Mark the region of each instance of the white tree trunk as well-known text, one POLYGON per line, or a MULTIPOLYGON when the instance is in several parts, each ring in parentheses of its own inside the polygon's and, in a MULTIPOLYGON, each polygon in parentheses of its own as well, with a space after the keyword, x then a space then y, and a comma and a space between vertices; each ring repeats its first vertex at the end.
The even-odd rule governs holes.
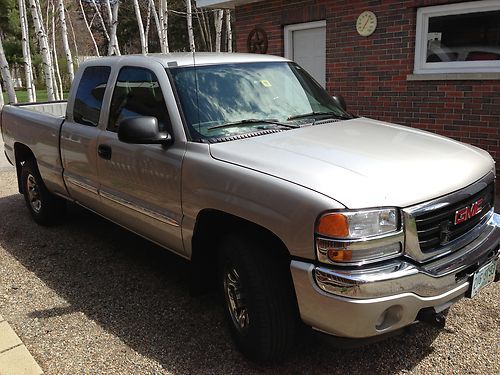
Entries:
POLYGON ((192 23, 192 11, 191 0, 186 0, 187 10, 187 25, 189 42, 190 50, 191 52, 195 52, 195 48, 194 35, 192 23))
MULTIPOLYGON (((95 39, 92 32, 89 24, 82 4, 82 0, 79 0, 79 3, 83 18, 87 29, 91 37, 93 43, 96 50, 96 54, 98 57, 100 56, 98 47, 95 39)), ((33 1, 35 0, 31 0, 29 1, 33 1)))
POLYGON ((64 51, 66 59, 68 76, 71 83, 74 78, 74 71, 72 54, 69 46, 68 37, 68 33, 67 29, 65 13, 64 4, 63 0, 58 0, 58 8, 60 24, 61 25, 62 41, 64 51))
POLYGON ((159 19, 161 26, 160 39, 161 53, 169 53, 168 29, 168 5, 167 0, 159 0, 159 19))
POLYGON ((161 24, 156 8, 156 4, 155 6, 154 0, 149 0, 149 5, 154 19, 158 37, 159 39, 161 52, 164 53, 164 47, 162 43, 162 31, 161 24))
POLYGON ((221 52, 221 46, 222 28, 223 10, 216 10, 215 15, 215 27, 216 33, 215 48, 215 52, 221 52))
POLYGON ((33 77, 31 56, 29 42, 29 31, 26 10, 25 0, 18 0, 21 29, 22 39, 22 46, 23 58, 25 74, 26 88, 28 96, 28 101, 32 102, 36 101, 35 87, 33 77))
POLYGON ((149 34, 151 15, 151 4, 152 3, 148 2, 147 15, 146 19, 145 38, 146 53, 150 52, 149 51, 149 34))
POLYGON ((226 22, 227 42, 227 52, 233 52, 232 47, 233 39, 232 41, 232 36, 231 17, 231 12, 228 8, 226 11, 226 22))
POLYGON ((213 52, 213 47, 211 29, 209 23, 209 17, 208 19, 205 15, 205 12, 202 8, 201 12, 204 29, 207 36, 207 38, 209 46, 209 51, 212 52, 213 52))
POLYGON ((139 34, 141 45, 141 50, 142 54, 146 54, 147 52, 145 35, 144 31, 144 27, 140 10, 138 2, 138 0, 133 0, 134 7, 138 25, 139 30, 139 34))
POLYGON ((79 58, 78 46, 77 46, 75 33, 71 17, 71 15, 67 10, 65 6, 64 9, 68 17, 68 19, 71 31, 72 39, 75 50, 76 58, 74 61, 78 67, 79 64, 79 58))
POLYGON ((200 9, 199 11, 198 7, 195 7, 196 18, 197 18, 199 29, 200 27, 200 34, 202 41, 203 44, 205 48, 206 51, 208 48, 207 40, 205 30, 203 26, 202 21, 200 14, 200 9))
POLYGON ((108 16, 110 21, 110 31, 109 35, 110 37, 110 41, 108 49, 108 55, 121 55, 118 42, 117 35, 118 16, 119 4, 121 4, 117 0, 111 9, 110 1, 106 0, 106 7, 108 12, 108 16))
POLYGON ((59 65, 56 46, 55 33, 55 15, 56 11, 54 3, 54 0, 51 0, 52 16, 51 20, 52 22, 52 50, 54 62, 55 78, 56 83, 57 81, 57 86, 56 94, 57 100, 61 100, 63 97, 63 90, 62 79, 60 73, 59 65))
POLYGON ((107 31, 106 25, 101 14, 99 7, 96 2, 95 0, 91 0, 94 7, 97 15, 101 22, 102 27, 104 32, 104 34, 108 42, 111 40, 107 31))
POLYGON ((0 82, 0 111, 4 105, 3 93, 2 88, 1 79, 0 82))
POLYGON ((4 51, 1 36, 0 38, 0 66, 1 76, 6 88, 9 103, 17 103, 17 99, 8 64, 4 51))
POLYGON ((54 101, 55 99, 52 75, 51 73, 52 65, 51 61, 49 48, 48 44, 47 35, 44 28, 42 19, 41 12, 38 1, 34 0, 29 0, 33 21, 35 28, 36 34, 38 39, 40 51, 42 58, 45 81, 48 99, 50 101, 54 101))

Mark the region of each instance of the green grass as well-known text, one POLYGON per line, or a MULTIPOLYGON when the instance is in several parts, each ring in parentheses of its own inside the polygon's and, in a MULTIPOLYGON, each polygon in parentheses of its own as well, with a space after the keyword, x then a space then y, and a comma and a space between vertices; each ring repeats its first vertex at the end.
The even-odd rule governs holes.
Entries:
MULTIPOLYGON (((20 90, 15 92, 17 97, 18 103, 24 103, 28 102, 28 95, 26 90, 20 90)), ((47 92, 44 90, 36 90, 37 102, 40 102, 47 101, 47 92)), ((3 95, 4 101, 7 105, 8 100, 7 95, 4 91, 3 95)), ((64 98, 66 99, 68 95, 68 92, 64 92, 64 98)))

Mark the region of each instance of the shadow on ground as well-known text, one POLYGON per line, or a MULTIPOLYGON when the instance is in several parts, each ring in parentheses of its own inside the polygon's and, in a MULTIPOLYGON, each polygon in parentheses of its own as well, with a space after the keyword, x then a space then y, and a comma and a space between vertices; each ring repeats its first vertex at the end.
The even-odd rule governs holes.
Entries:
POLYGON ((65 222, 56 227, 44 228, 32 223, 20 195, 0 198, 0 215, 7 219, 0 222, 0 245, 69 303, 69 307, 34 312, 32 317, 47 318, 80 311, 110 333, 117 336, 134 350, 162 364, 166 370, 176 373, 317 373, 390 373, 411 369, 432 351, 431 344, 440 331, 425 325, 413 326, 411 331, 370 346, 354 349, 339 349, 307 335, 297 346, 296 351, 286 363, 277 366, 260 367, 246 361, 234 348, 223 320, 223 312, 214 293, 196 298, 189 296, 188 285, 189 263, 113 224, 76 206, 71 206, 65 222), (30 228, 36 235, 23 240, 23 228, 30 228))

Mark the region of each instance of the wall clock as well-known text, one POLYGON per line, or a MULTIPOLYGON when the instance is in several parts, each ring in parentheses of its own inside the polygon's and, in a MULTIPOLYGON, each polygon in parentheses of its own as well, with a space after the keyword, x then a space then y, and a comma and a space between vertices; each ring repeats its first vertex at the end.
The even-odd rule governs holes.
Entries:
POLYGON ((377 26, 377 17, 373 12, 369 11, 364 11, 358 16, 356 24, 356 29, 358 33, 362 36, 368 36, 372 34, 375 30, 377 26))

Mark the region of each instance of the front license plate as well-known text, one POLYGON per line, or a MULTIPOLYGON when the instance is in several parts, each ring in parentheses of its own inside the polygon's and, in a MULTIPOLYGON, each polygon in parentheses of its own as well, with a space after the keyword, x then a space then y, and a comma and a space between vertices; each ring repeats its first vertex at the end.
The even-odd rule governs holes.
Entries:
POLYGON ((490 262, 485 265, 475 272, 473 276, 471 289, 470 292, 470 297, 472 298, 483 288, 489 284, 493 281, 495 277, 496 267, 496 262, 490 262))

